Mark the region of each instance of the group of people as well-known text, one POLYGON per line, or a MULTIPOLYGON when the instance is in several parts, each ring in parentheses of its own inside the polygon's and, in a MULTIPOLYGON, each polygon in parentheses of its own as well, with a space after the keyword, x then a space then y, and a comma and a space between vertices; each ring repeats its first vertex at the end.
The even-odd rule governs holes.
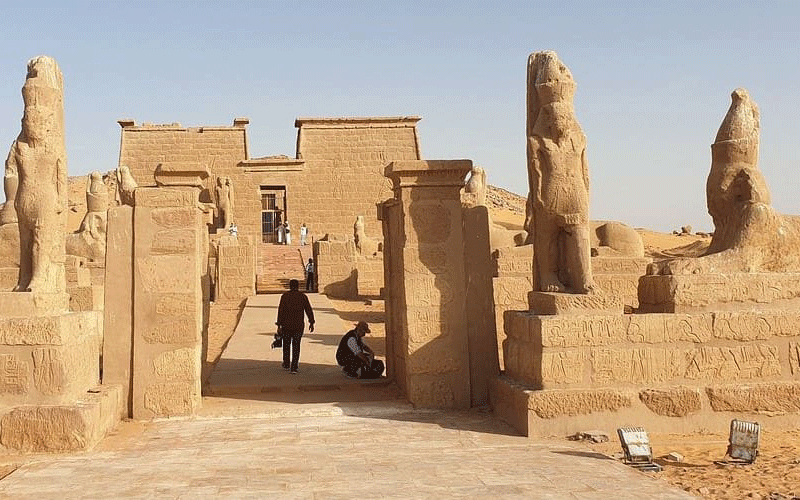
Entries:
MULTIPOLYGON (((287 220, 286 222, 278 224, 276 229, 277 235, 277 243, 280 244, 291 245, 291 228, 289 223, 287 220)), ((305 246, 307 243, 308 229, 305 223, 303 223, 300 228, 300 242, 301 246, 305 246)))
MULTIPOLYGON (((315 319, 313 309, 307 296, 299 290, 299 280, 292 279, 289 284, 290 289, 281 296, 276 323, 278 330, 273 347, 281 346, 283 351, 283 357, 282 368, 295 375, 298 371, 301 341, 305 327, 305 318, 308 318, 309 331, 314 332, 315 319)), ((340 339, 335 356, 345 375, 351 378, 379 378, 383 373, 385 366, 383 362, 375 358, 375 352, 362 340, 370 331, 369 325, 363 321, 359 321, 352 330, 348 332, 340 339)))

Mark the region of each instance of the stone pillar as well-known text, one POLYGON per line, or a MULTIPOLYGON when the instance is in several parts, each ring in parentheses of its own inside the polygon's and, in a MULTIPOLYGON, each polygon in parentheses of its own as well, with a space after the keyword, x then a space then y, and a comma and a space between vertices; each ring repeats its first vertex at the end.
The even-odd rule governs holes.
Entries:
POLYGON ((192 414, 201 404, 202 299, 201 280, 201 264, 203 233, 204 228, 198 203, 199 190, 191 187, 138 188, 135 192, 135 202, 133 216, 134 239, 133 256, 133 390, 132 413, 134 418, 141 419, 192 414))
POLYGON ((224 300, 235 300, 242 299, 255 294, 256 264, 255 252, 257 247, 252 243, 252 238, 244 236, 223 235, 218 240, 216 266, 215 301, 224 300))
POLYGON ((413 160, 390 163, 385 174, 393 180, 396 205, 389 210, 399 210, 400 225, 393 231, 397 237, 391 239, 391 256, 387 261, 394 262, 390 296, 387 302, 387 317, 393 318, 387 339, 399 335, 404 342, 391 354, 402 359, 404 380, 398 381, 410 403, 423 407, 464 408, 470 407, 470 366, 466 308, 466 296, 460 190, 473 163, 469 160, 443 160, 431 161, 413 160))
POLYGON ((122 387, 123 417, 132 417, 131 370, 133 327, 133 206, 122 205, 108 209, 107 253, 106 257, 105 278, 103 364, 103 384, 118 384, 122 387))

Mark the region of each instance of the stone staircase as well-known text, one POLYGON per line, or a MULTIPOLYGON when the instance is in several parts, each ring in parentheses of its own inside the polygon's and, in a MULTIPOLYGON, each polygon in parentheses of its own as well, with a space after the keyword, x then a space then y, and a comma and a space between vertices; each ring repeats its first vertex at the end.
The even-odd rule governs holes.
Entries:
POLYGON ((300 289, 304 291, 305 283, 304 265, 312 255, 312 250, 310 246, 267 244, 263 244, 258 247, 257 266, 256 292, 260 294, 267 293, 281 293, 288 290, 288 284, 291 279, 298 279, 301 283, 300 289))

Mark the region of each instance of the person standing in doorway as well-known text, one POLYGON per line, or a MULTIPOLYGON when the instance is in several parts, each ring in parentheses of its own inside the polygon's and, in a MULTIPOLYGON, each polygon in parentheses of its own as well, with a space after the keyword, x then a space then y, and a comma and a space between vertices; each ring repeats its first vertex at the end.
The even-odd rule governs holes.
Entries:
POLYGON ((301 339, 305 328, 304 313, 308 317, 310 333, 314 331, 314 314, 307 296, 299 290, 299 281, 293 278, 289 284, 290 290, 282 295, 279 303, 278 314, 276 322, 281 331, 282 336, 283 360, 283 368, 293 374, 298 372, 301 339))
POLYGON ((309 258, 305 268, 306 274, 306 292, 314 291, 315 275, 315 264, 312 258, 309 258))
POLYGON ((305 223, 303 223, 300 228, 300 242, 301 246, 305 246, 306 245, 306 241, 308 230, 308 229, 305 223))
POLYGON ((287 245, 291 245, 291 235, 290 226, 288 220, 284 223, 284 231, 285 233, 284 238, 286 246, 287 245))
POLYGON ((284 240, 284 225, 279 223, 276 230, 277 232, 277 243, 279 244, 283 244, 284 240))

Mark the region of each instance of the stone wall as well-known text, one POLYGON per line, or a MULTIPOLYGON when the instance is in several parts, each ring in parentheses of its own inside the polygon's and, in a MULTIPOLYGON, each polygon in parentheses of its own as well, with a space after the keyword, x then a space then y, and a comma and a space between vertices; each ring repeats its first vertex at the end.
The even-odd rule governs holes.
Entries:
POLYGON ((222 301, 239 300, 255 294, 256 267, 255 248, 250 237, 239 237, 228 235, 220 237, 217 241, 216 255, 215 262, 216 266, 215 279, 215 288, 214 301, 222 301))
POLYGON ((332 297, 347 299, 368 296, 379 296, 384 285, 383 252, 377 252, 373 255, 364 255, 358 252, 353 239, 330 240, 325 239, 314 243, 314 259, 317 269, 317 283, 319 292, 332 297))

